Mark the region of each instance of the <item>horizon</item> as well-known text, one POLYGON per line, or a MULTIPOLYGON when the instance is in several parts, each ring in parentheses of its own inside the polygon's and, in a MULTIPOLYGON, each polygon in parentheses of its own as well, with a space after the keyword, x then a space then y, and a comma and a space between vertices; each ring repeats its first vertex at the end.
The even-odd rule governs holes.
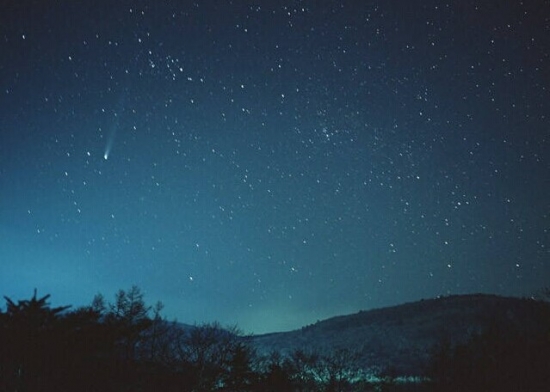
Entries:
MULTIPOLYGON (((524 296, 504 295, 492 293, 469 293, 443 294, 433 297, 408 300, 404 302, 379 306, 366 309, 360 309, 344 313, 328 315, 324 317, 309 321, 296 327, 289 329, 258 331, 252 331, 245 328, 237 322, 233 322, 225 323, 215 318, 207 320, 186 320, 171 316, 163 308, 160 314, 167 322, 174 322, 184 325, 198 326, 211 323, 218 323, 224 328, 230 328, 235 327, 245 335, 258 336, 296 331, 309 326, 335 318, 344 317, 366 312, 388 309, 433 300, 446 299, 454 297, 491 296, 502 298, 527 299, 534 299, 537 294, 547 287, 541 287, 541 289, 529 296, 524 296)), ((73 304, 69 302, 60 302, 55 300, 55 293, 50 293, 42 292, 37 288, 37 298, 41 298, 46 295, 50 295, 49 300, 49 306, 53 308, 61 306, 70 306, 66 311, 69 312, 91 305, 93 298, 87 303, 79 304, 73 304)), ((159 301, 164 305, 163 299, 156 299, 153 301, 147 297, 147 293, 142 291, 146 305, 151 308, 159 301)), ((18 297, 2 294, 3 298, 6 297, 15 302, 32 298, 32 295, 18 297)), ((104 297, 106 304, 110 304, 115 298, 115 292, 110 296, 97 292, 104 297)), ((0 308, 0 312, 4 312, 6 308, 5 302, 0 308)), ((126 287, 121 290, 126 290, 130 287, 126 287)))

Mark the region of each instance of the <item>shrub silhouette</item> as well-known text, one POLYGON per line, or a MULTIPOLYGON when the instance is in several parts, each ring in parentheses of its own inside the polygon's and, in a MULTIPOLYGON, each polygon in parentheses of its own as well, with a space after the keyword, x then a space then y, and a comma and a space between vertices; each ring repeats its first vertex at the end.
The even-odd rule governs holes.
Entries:
POLYGON ((451 347, 448 342, 442 342, 434 352, 432 359, 431 376, 434 383, 441 391, 469 391, 473 390, 494 391, 526 391, 545 390, 550 383, 550 339, 548 334, 539 334, 531 336, 522 335, 515 331, 504 329, 501 325, 494 324, 481 333, 475 335, 466 343, 451 347))

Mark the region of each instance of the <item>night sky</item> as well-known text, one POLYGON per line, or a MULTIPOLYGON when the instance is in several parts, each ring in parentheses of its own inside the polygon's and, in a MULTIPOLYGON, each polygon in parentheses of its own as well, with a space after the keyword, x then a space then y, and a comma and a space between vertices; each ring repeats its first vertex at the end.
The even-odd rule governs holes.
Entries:
POLYGON ((86 305, 99 292, 112 300, 116 291, 139 285, 148 303, 163 301, 165 317, 187 323, 217 321, 255 333, 294 329, 327 317, 449 294, 482 293, 527 296, 550 284, 550 6, 548 1, 249 1, 24 1, 3 1, 0 10, 0 294, 17 299, 31 298, 35 286, 40 294, 52 294, 52 305, 86 305))

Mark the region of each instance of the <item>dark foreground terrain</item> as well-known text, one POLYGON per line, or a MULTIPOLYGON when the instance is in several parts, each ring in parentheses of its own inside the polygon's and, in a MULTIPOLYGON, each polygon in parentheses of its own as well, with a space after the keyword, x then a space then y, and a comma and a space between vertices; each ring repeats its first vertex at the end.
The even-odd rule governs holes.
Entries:
POLYGON ((332 351, 339 349, 354 351, 357 355, 357 365, 364 369, 390 369, 400 375, 422 375, 432 356, 432 348, 443 342, 452 346, 465 343, 473 336, 491 328, 509 332, 513 331, 523 336, 537 336, 546 333, 549 327, 545 303, 526 299, 501 297, 493 295, 463 295, 436 298, 385 308, 359 312, 355 314, 336 317, 315 323, 295 331, 262 335, 251 337, 251 342, 258 352, 265 353, 276 351, 283 353, 291 353, 297 350, 332 351))
POLYGON ((38 297, 36 291, 31 299, 15 301, 7 297, 5 311, 0 312, 0 392, 17 391, 204 391, 302 391, 544 391, 550 384, 550 308, 548 302, 486 295, 454 296, 434 299, 328 319, 292 332, 245 337, 235 328, 223 328, 217 324, 189 326, 168 322, 161 317, 162 304, 147 306, 138 287, 118 291, 112 303, 108 303, 98 295, 89 306, 76 309, 49 306, 49 296, 38 297))

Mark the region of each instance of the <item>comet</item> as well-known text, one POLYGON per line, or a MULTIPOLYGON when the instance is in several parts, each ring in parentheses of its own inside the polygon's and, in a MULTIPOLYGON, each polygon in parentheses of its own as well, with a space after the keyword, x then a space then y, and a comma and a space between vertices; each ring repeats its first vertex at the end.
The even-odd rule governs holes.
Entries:
POLYGON ((107 142, 105 148, 104 154, 103 156, 105 160, 108 160, 114 141, 116 135, 116 131, 117 127, 115 126, 111 132, 107 140, 107 142))
POLYGON ((104 160, 108 160, 113 147, 117 132, 120 125, 120 116, 124 111, 125 96, 121 95, 117 106, 113 114, 114 115, 114 119, 111 125, 111 129, 107 139, 103 156, 104 160))

